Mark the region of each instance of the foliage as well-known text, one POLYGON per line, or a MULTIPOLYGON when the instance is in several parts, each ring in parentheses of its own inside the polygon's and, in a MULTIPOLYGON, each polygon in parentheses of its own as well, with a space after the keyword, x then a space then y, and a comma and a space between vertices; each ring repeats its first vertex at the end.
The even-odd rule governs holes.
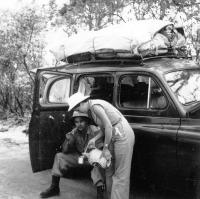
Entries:
POLYGON ((23 8, 17 12, 12 13, 7 11, 0 14, 0 76, 0 109, 11 112, 18 115, 23 116, 26 111, 30 111, 31 107, 33 86, 33 80, 30 74, 30 69, 41 67, 44 61, 44 50, 45 44, 43 40, 46 31, 50 29, 64 27, 65 31, 69 36, 83 30, 98 30, 112 24, 125 23, 130 20, 151 19, 167 19, 179 25, 184 25, 186 32, 187 42, 196 52, 200 52, 200 36, 197 36, 194 31, 200 20, 200 4, 198 0, 116 0, 68 0, 60 7, 57 0, 49 0, 49 4, 45 6, 36 7, 32 5, 23 8))
POLYGON ((70 35, 76 33, 81 29, 92 30, 97 30, 101 28, 105 27, 111 24, 114 24, 131 20, 152 19, 166 19, 171 21, 178 25, 184 25, 186 33, 187 41, 189 46, 197 51, 197 40, 195 35, 194 30, 196 26, 199 22, 200 18, 199 14, 200 4, 198 0, 189 0, 185 1, 177 0, 110 0, 94 0, 96 1, 88 0, 71 0, 68 5, 66 0, 66 2, 60 10, 60 14, 63 18, 65 23, 65 29, 69 36, 70 35))
POLYGON ((40 67, 42 62, 42 55, 43 45, 39 36, 41 32, 41 29, 44 29, 44 22, 42 17, 40 13, 33 9, 28 8, 24 8, 23 12, 11 13, 3 13, 1 17, 0 36, 0 73, 1 77, 0 82, 0 106, 2 106, 4 110, 23 116, 25 111, 31 109, 31 100, 33 84, 33 80, 30 74, 30 70, 37 67, 40 67))
POLYGON ((70 35, 73 33, 77 33, 79 29, 92 30, 97 30, 102 28, 110 24, 117 23, 122 20, 123 22, 123 18, 119 15, 124 7, 125 7, 125 3, 129 1, 121 0, 73 0, 70 4, 66 4, 61 8, 59 12, 61 16, 65 19, 66 32, 70 35))

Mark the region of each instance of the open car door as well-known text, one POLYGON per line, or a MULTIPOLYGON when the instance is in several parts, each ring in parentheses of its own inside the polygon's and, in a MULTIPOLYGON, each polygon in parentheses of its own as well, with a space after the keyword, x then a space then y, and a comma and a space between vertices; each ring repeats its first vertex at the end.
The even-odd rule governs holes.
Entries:
POLYGON ((41 171, 43 170, 52 168, 54 157, 56 153, 60 150, 60 147, 65 138, 65 134, 72 128, 70 121, 71 114, 67 113, 68 107, 67 101, 71 91, 72 76, 63 72, 56 72, 52 70, 39 69, 36 74, 35 81, 35 85, 33 103, 33 109, 31 119, 29 126, 29 147, 31 163, 33 172, 41 171))

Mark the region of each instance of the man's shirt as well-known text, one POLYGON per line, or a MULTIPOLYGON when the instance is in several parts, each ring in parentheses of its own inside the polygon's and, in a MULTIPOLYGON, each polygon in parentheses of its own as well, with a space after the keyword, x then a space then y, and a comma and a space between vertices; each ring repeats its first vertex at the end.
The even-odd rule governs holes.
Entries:
MULTIPOLYGON (((86 132, 80 131, 76 128, 75 128, 70 132, 66 134, 66 140, 69 142, 66 142, 70 145, 69 148, 71 148, 70 151, 70 153, 73 147, 74 152, 83 153, 86 147, 87 147, 88 141, 94 137, 100 132, 100 128, 93 125, 89 125, 85 131, 86 132)), ((101 140, 101 145, 103 145, 103 143, 101 140)))

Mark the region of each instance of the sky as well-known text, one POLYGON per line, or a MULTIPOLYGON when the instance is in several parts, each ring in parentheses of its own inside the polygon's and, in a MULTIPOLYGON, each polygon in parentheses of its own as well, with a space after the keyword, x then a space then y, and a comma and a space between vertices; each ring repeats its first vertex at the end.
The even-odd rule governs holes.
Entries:
MULTIPOLYGON (((15 12, 19 10, 23 7, 28 5, 28 6, 32 5, 36 6, 38 5, 40 6, 44 4, 49 4, 47 3, 51 0, 0 0, 0 12, 3 11, 8 10, 12 12, 15 12)), ((54 55, 49 51, 49 50, 53 48, 52 45, 52 41, 59 41, 62 37, 66 37, 66 35, 64 36, 62 35, 64 34, 62 30, 56 30, 58 31, 52 30, 51 30, 45 34, 47 45, 45 50, 44 51, 45 56, 44 57, 44 61, 48 66, 53 64, 55 61, 54 55), (51 46, 49 45, 51 42, 51 46)), ((56 0, 56 4, 58 5, 58 8, 63 6, 64 3, 69 3, 70 0, 56 0)), ((57 45, 58 47, 58 44, 57 45)))
POLYGON ((16 1, 18 0, 9 0, 3 1, 5 0, 0 0, 0 9, 13 9, 16 4, 16 1))
POLYGON ((23 6, 29 4, 33 3, 32 2, 32 0, 0 0, 0 9, 3 10, 8 10, 13 11, 17 10, 23 6))
MULTIPOLYGON (((37 4, 39 5, 46 4, 50 1, 48 0, 0 0, 0 10, 7 10, 14 11, 19 9, 23 6, 32 4, 37 4)), ((65 3, 69 3, 70 0, 56 0, 56 3, 60 6, 61 6, 65 3)))

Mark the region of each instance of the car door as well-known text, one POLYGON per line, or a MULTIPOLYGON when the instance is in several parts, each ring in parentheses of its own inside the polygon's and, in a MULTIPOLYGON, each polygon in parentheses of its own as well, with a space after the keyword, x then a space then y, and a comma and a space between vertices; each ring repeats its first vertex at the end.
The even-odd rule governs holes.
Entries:
POLYGON ((177 171, 176 163, 176 146, 177 132, 180 125, 180 119, 179 114, 172 101, 169 95, 157 77, 152 74, 145 72, 132 72, 128 73, 117 73, 118 80, 117 97, 117 103, 116 105, 120 111, 124 114, 134 130, 136 137, 134 152, 133 163, 134 170, 133 173, 134 178, 143 176, 145 180, 152 184, 152 183, 156 183, 160 186, 168 186, 168 178, 175 175, 177 171))
POLYGON ((72 76, 68 74, 61 72, 56 72, 49 70, 38 70, 35 80, 35 85, 33 103, 33 108, 30 122, 29 127, 29 146, 31 163, 33 172, 41 171, 47 169, 51 168, 53 163, 55 153, 59 151, 62 143, 65 137, 65 133, 71 129, 70 120, 69 121, 70 116, 67 111, 68 107, 67 100, 71 92, 71 88, 72 76))
POLYGON ((181 185, 184 189, 186 193, 193 194, 197 194, 196 198, 200 198, 200 144, 200 121, 199 116, 197 117, 191 113, 190 117, 182 118, 181 122, 181 126, 178 133, 178 148, 177 146, 178 152, 178 159, 179 177, 179 181, 181 185))
MULTIPOLYGON (((199 67, 195 69, 188 68, 184 70, 179 70, 170 72, 165 75, 166 80, 172 90, 180 103, 180 106, 185 110, 185 114, 183 116, 181 120, 181 125, 178 132, 178 147, 177 147, 179 174, 179 180, 182 185, 183 189, 189 193, 189 195, 196 195, 194 198, 200 198, 200 137, 200 71, 199 67)), ((189 198, 193 198, 192 196, 189 198)))

